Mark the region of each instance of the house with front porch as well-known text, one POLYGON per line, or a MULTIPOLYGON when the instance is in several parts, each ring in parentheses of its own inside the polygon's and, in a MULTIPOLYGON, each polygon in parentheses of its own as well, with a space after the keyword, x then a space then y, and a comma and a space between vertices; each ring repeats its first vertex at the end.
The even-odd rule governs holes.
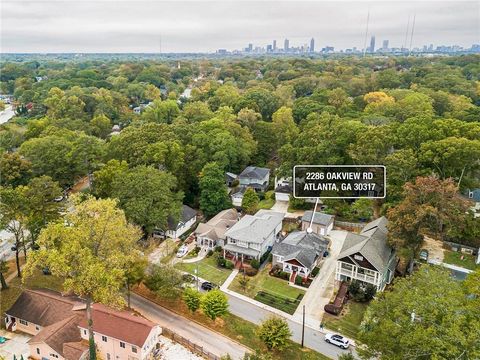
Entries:
POLYGON ((270 250, 275 242, 280 240, 282 225, 282 221, 285 214, 268 210, 260 210, 254 215, 246 215, 242 218, 233 226, 225 232, 225 244, 223 247, 225 257, 229 257, 236 261, 241 261, 254 259, 259 260, 266 252, 270 250))
POLYGON ((196 239, 197 246, 213 250, 217 246, 223 247, 225 243, 225 233, 239 221, 239 212, 235 209, 226 209, 216 215, 206 223, 200 223, 194 232, 196 239))
POLYGON ((335 278, 338 282, 355 280, 363 284, 371 284, 375 286, 378 291, 383 291, 386 285, 392 282, 398 260, 394 249, 387 243, 387 227, 388 221, 384 216, 367 224, 359 234, 349 233, 345 239, 344 244, 337 260, 335 278))
POLYGON ((290 282, 294 283, 296 276, 300 276, 305 279, 309 277, 312 271, 319 263, 323 258, 330 245, 330 241, 326 238, 317 234, 304 231, 295 231, 290 233, 287 237, 280 242, 273 245, 272 252, 272 268, 277 267, 290 274, 290 282))

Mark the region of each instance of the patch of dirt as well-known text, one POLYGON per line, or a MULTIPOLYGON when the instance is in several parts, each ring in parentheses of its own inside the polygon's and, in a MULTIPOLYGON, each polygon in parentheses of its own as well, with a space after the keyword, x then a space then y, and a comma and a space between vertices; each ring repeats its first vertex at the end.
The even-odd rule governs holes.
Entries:
POLYGON ((429 253, 429 260, 432 260, 436 262, 443 262, 444 258, 444 251, 442 242, 426 236, 424 238, 424 243, 422 247, 422 248, 427 250, 429 253))

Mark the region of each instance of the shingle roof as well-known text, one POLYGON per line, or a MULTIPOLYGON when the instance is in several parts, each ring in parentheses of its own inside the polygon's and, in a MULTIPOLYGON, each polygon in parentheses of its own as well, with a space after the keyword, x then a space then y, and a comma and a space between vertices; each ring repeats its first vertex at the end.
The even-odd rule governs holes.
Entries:
POLYGON ((225 232, 225 236, 233 238, 237 240, 253 243, 263 243, 266 239, 278 225, 282 223, 283 218, 285 214, 268 210, 260 210, 254 215, 246 215, 231 228, 225 232))
MULTIPOLYGON (((313 223, 326 226, 330 224, 334 217, 335 216, 319 212, 315 212, 313 223)), ((313 212, 311 211, 305 211, 305 212, 302 218, 302 221, 310 222, 311 221, 313 212)))
MULTIPOLYGON (((106 307, 95 302, 92 307, 93 330, 97 333, 123 341, 127 343, 141 347, 144 345, 152 329, 158 325, 150 321, 125 311, 117 311, 106 307)), ((85 316, 79 323, 79 327, 87 329, 87 320, 85 316)))
POLYGON ((200 223, 197 227, 195 231, 196 235, 208 238, 212 240, 225 239, 225 232, 235 224, 238 222, 238 214, 237 210, 233 209, 228 209, 222 211, 216 215, 206 223, 200 223))
POLYGON ((308 233, 305 231, 294 231, 287 236, 282 242, 274 244, 272 251, 272 254, 283 256, 285 261, 295 259, 307 268, 311 268, 319 256, 323 256, 323 254, 328 248, 330 241, 324 237, 313 233, 308 233))
POLYGON ((276 187, 275 190, 276 193, 284 193, 288 194, 292 193, 292 186, 290 185, 280 185, 276 187))
POLYGON ((241 178, 249 178, 261 180, 268 174, 269 174, 271 169, 252 166, 248 166, 242 171, 238 177, 241 178))
POLYGON ((83 340, 84 341, 72 342, 68 342, 63 344, 63 354, 66 360, 78 360, 87 352, 89 347, 87 342, 83 340))
MULTIPOLYGON (((44 343, 69 360, 76 360, 83 354, 88 347, 82 349, 77 347, 75 354, 81 354, 77 358, 73 351, 69 348, 65 349, 64 344, 67 343, 78 343, 82 340, 78 326, 79 323, 82 317, 79 313, 71 316, 46 327, 45 327, 28 342, 31 343, 44 343), (67 349, 68 354, 64 353, 67 349)), ((80 314, 84 315, 83 310, 80 314)))
POLYGON ((169 230, 175 230, 179 227, 180 223, 186 223, 196 216, 196 210, 193 209, 186 205, 182 205, 181 214, 180 213, 180 218, 177 222, 173 217, 169 216, 167 220, 169 230))
POLYGON ((79 307, 84 309, 83 302, 80 298, 73 296, 62 296, 60 293, 44 289, 38 290, 27 290, 23 291, 17 300, 6 313, 7 314, 44 327, 48 326, 65 319, 74 314, 74 307, 78 308, 77 304, 83 304, 79 307))
POLYGON ((381 217, 365 225, 365 226, 359 234, 348 233, 338 259, 358 253, 360 253, 380 272, 385 272, 392 254, 393 248, 387 244, 387 227, 388 221, 385 217, 381 217))

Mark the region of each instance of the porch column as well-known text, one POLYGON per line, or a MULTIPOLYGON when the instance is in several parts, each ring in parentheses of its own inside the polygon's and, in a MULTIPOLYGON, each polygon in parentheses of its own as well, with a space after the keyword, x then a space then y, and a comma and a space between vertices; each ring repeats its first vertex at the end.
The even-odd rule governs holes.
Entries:
POLYGON ((223 256, 225 259, 225 249, 223 249, 223 256))

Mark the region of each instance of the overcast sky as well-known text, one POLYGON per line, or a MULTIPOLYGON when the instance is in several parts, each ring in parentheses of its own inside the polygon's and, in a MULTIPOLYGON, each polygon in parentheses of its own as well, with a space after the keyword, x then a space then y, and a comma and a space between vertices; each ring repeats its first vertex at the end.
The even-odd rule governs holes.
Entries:
MULTIPOLYGON (((283 47, 283 40, 288 37, 291 46, 304 45, 314 36, 317 49, 329 45, 339 49, 352 47, 363 48, 368 8, 370 8, 370 18, 368 36, 376 35, 376 47, 381 46, 382 39, 388 39, 391 47, 400 47, 405 41, 405 34, 409 17, 411 26, 414 14, 416 15, 413 47, 428 44, 456 44, 467 47, 480 42, 480 1, 444 1, 405 2, 395 1, 368 2, 352 1, 220 1, 85 1, 81 0, 43 1, 1 0, 1 52, 159 52, 161 47, 161 52, 212 52, 219 48, 238 49, 245 47, 251 42, 256 46, 264 46, 276 38, 278 47, 283 47)), ((410 34, 406 43, 410 44, 410 34)))

